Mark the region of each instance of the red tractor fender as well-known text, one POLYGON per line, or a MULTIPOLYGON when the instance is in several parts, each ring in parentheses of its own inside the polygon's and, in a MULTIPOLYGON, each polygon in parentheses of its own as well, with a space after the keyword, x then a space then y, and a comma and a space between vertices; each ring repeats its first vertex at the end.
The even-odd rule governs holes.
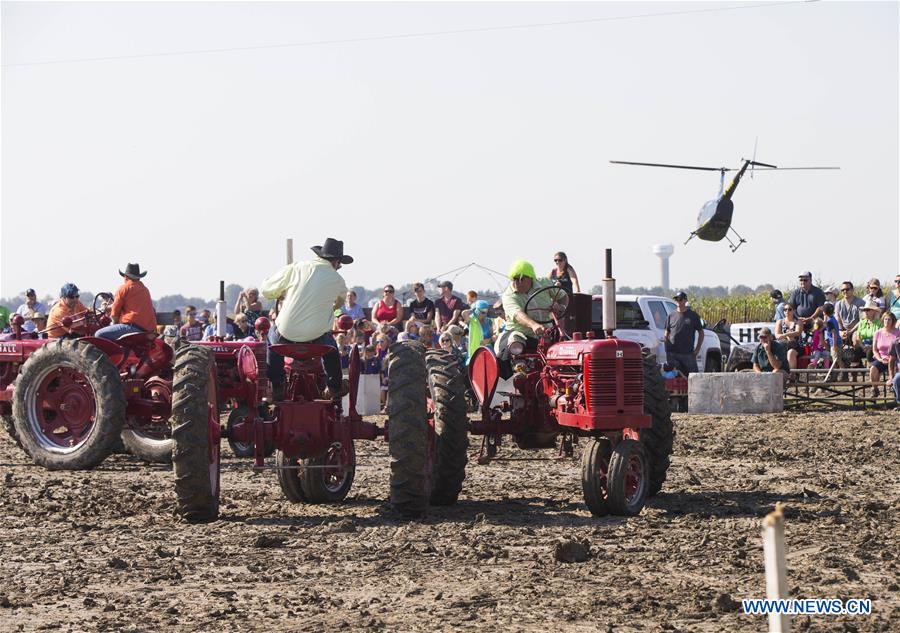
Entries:
POLYGON ((468 374, 471 386, 481 406, 489 405, 493 398, 499 378, 499 365, 493 350, 488 347, 479 347, 471 356, 468 367, 468 374))

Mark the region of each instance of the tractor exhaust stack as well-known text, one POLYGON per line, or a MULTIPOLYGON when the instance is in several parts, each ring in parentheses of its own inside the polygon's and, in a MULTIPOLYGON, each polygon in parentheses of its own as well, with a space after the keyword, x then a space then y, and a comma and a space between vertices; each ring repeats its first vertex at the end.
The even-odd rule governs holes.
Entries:
POLYGON ((603 311, 603 327, 606 338, 612 338, 616 325, 616 303, 615 280, 612 275, 612 249, 605 249, 605 261, 606 267, 605 276, 602 281, 603 311))
POLYGON ((226 327, 227 323, 227 310, 225 300, 225 284, 224 280, 220 280, 220 287, 219 298, 216 304, 216 336, 224 340, 227 331, 226 327))

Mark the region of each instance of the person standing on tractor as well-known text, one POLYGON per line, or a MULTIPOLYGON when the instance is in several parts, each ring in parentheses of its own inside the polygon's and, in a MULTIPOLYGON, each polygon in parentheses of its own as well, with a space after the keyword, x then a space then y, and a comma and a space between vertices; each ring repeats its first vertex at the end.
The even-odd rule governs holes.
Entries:
POLYGON ((677 292, 673 298, 677 305, 677 310, 668 315, 664 334, 666 353, 669 363, 686 375, 698 372, 697 356, 700 352, 704 338, 704 329, 700 317, 687 305, 687 295, 683 292, 677 292), (695 332, 698 338, 695 344, 695 332))
MULTIPOLYGON (((302 343, 327 345, 335 349, 322 357, 327 380, 326 399, 339 399, 349 390, 342 376, 340 358, 332 332, 334 310, 344 304, 347 287, 345 281, 337 271, 344 265, 352 263, 353 258, 343 253, 343 242, 332 238, 326 238, 324 245, 310 247, 317 257, 313 260, 288 264, 261 283, 260 290, 263 297, 270 300, 284 299, 275 321, 278 334, 274 342, 279 344, 302 343)), ((269 348, 267 354, 268 374, 276 401, 283 398, 285 379, 284 358, 269 348)))
POLYGON ((67 317, 73 317, 77 314, 83 313, 88 310, 79 300, 79 289, 74 283, 67 283, 60 289, 60 298, 50 311, 48 319, 47 334, 49 338, 73 337, 77 335, 77 326, 65 326, 62 321, 67 317))
POLYGON ((141 272, 139 264, 135 263, 128 263, 124 272, 118 272, 125 279, 116 291, 110 314, 114 324, 100 329, 96 332, 95 336, 114 341, 127 334, 138 332, 143 332, 147 333, 156 332, 156 314, 149 291, 141 280, 148 272, 141 272))
MULTIPOLYGON (((506 318, 506 327, 496 340, 495 352, 500 361, 507 361, 509 357, 509 346, 515 342, 525 345, 525 349, 536 349, 538 338, 544 334, 546 328, 526 314, 524 308, 530 294, 535 291, 555 285, 548 279, 537 279, 532 264, 528 261, 519 259, 513 262, 508 273, 510 284, 502 294, 502 303, 506 318)), ((551 293, 542 293, 535 298, 533 308, 548 311, 552 301, 551 293)))

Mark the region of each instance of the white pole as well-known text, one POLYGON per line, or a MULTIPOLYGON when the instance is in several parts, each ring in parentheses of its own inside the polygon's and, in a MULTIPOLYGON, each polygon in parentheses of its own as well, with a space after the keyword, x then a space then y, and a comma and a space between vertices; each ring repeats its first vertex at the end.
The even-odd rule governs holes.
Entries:
MULTIPOLYGON (((764 518, 762 532, 764 555, 766 587, 766 597, 771 600, 784 599, 788 598, 784 533, 784 525, 783 504, 777 502, 775 510, 764 518)), ((769 612, 768 617, 769 633, 790 633, 790 614, 777 614, 774 610, 769 612)))

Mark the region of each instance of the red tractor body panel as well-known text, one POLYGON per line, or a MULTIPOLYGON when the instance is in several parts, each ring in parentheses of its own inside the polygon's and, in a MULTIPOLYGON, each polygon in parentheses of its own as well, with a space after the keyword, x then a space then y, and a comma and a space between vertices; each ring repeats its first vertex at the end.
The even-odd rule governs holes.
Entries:
POLYGON ((556 406, 551 412, 561 426, 572 427, 587 431, 650 427, 652 419, 643 412, 643 361, 640 347, 637 343, 618 339, 579 339, 554 344, 547 351, 547 364, 551 377, 545 384, 548 398, 557 395, 556 406))

